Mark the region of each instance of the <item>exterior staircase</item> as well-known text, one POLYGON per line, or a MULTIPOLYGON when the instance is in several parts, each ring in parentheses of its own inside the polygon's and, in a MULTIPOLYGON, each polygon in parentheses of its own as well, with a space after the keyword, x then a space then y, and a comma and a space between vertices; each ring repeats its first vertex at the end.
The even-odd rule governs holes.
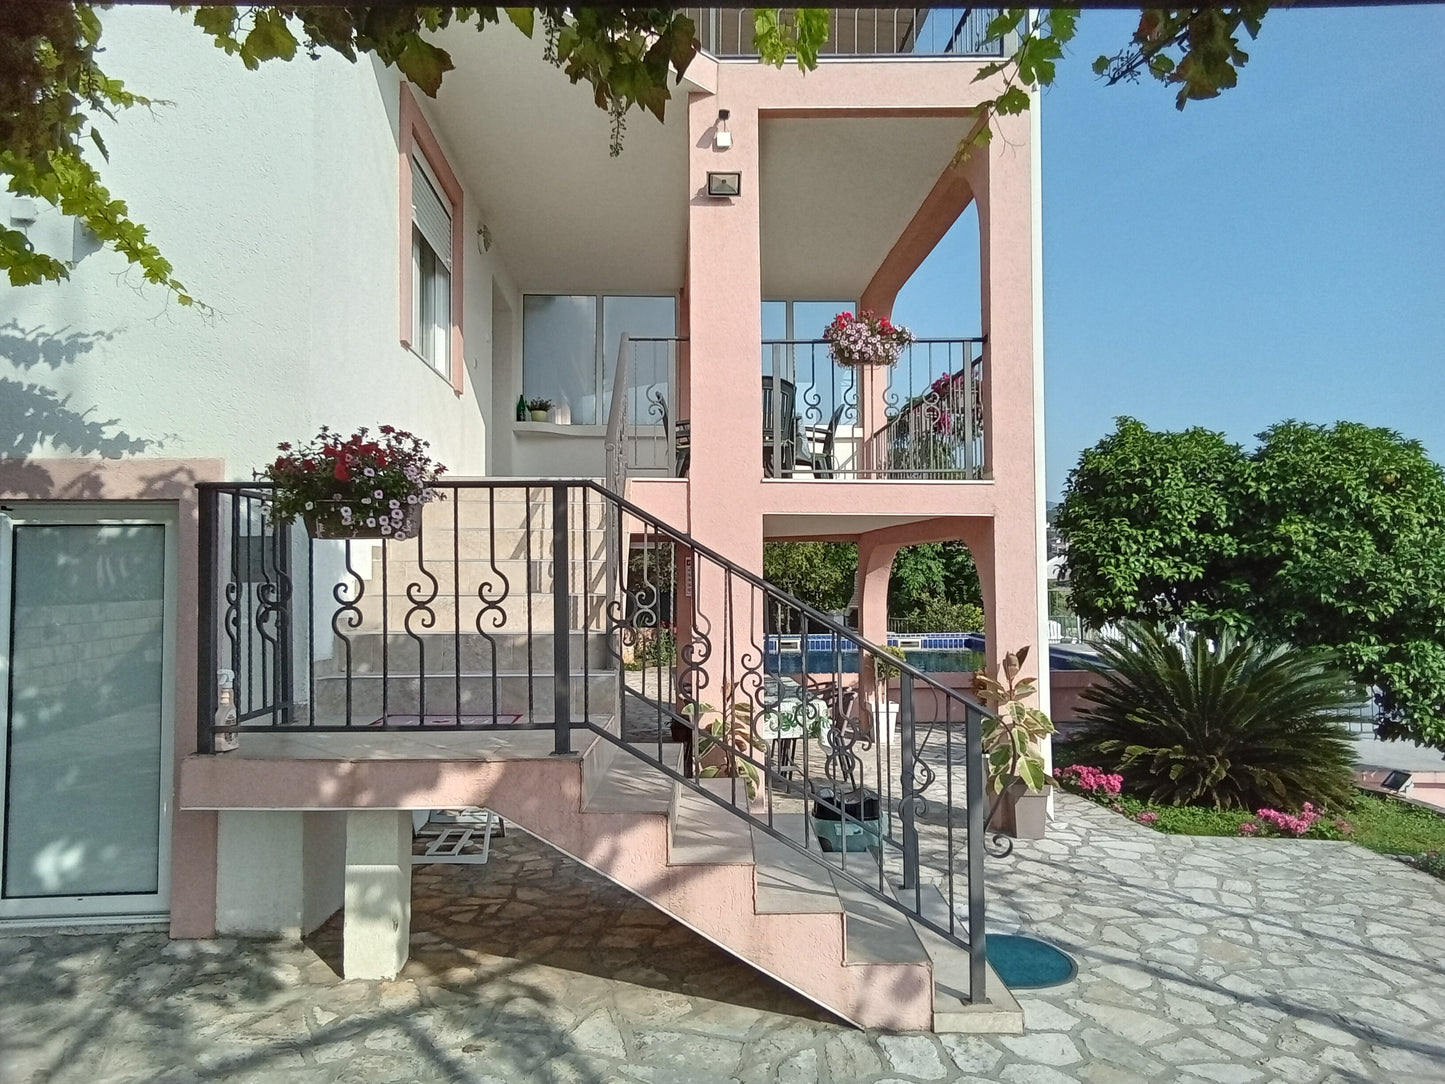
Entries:
MULTIPOLYGON (((629 890, 697 933, 846 1021, 886 1029, 1017 1033, 1023 1027, 1020 1008, 986 964, 982 950, 982 805, 977 772, 955 780, 966 735, 980 763, 977 707, 793 600, 645 513, 583 481, 528 486, 475 482, 452 486, 449 500, 425 506, 418 536, 399 542, 306 540, 304 578, 293 573, 278 537, 258 564, 237 558, 258 535, 233 528, 246 517, 226 514, 215 485, 201 525, 234 524, 215 552, 220 572, 199 627, 217 630, 202 659, 240 661, 234 751, 216 755, 218 727, 182 767, 180 808, 221 811, 224 838, 273 847, 270 829, 233 823, 253 810, 333 817, 326 829, 298 826, 289 867, 308 871, 296 891, 302 897, 331 876, 344 883, 346 976, 390 977, 406 960, 409 930, 412 810, 483 806, 629 890), (767 774, 766 813, 750 809, 743 779, 684 777, 684 746, 665 740, 673 726, 690 726, 671 698, 686 657, 740 658, 755 650, 753 625, 699 612, 677 662, 654 670, 669 679, 660 704, 621 686, 617 652, 625 634, 654 626, 647 602, 672 589, 670 564, 652 565, 653 580, 640 584, 619 574, 629 532, 641 530, 645 547, 661 544, 689 549, 693 575, 725 576, 738 612, 755 615, 781 608, 854 643, 860 665, 902 667, 905 704, 915 682, 950 700, 954 730, 939 735, 928 754, 945 779, 930 793, 944 819, 919 828, 920 796, 936 779, 908 711, 895 718, 880 706, 847 716, 840 682, 831 723, 813 757, 784 770, 770 752, 753 763, 767 774), (807 816, 812 803, 856 785, 894 818, 878 851, 823 852, 807 816), (631 731, 634 710, 654 721, 648 742, 624 740, 624 703, 631 731), (320 860, 320 838, 336 839, 336 815, 345 820, 344 846, 320 860), (864 736, 859 719, 890 720, 864 736)), ((749 695, 754 726, 769 709, 757 672, 749 695)), ((857 813, 842 813, 841 829, 868 831, 857 813)), ((201 719, 215 718, 219 701, 202 696, 201 719)), ((330 913, 303 898, 299 911, 330 913)), ((257 499, 237 486, 236 502, 257 499)))

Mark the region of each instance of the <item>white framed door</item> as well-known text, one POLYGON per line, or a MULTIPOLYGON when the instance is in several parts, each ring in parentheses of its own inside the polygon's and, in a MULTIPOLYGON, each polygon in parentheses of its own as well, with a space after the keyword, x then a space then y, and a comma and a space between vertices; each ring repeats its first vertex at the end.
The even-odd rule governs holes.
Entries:
POLYGON ((175 506, 131 503, 98 504, 18 502, 0 518, 0 828, 0 921, 156 917, 168 911, 173 778, 176 539, 175 506))

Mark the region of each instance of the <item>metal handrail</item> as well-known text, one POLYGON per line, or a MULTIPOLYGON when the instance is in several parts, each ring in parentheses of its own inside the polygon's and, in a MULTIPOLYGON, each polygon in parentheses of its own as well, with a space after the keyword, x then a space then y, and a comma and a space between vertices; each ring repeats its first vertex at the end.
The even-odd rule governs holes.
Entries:
MULTIPOLYGON (((833 640, 835 655, 843 643, 855 645, 860 673, 858 714, 828 723, 824 764, 810 778, 806 758, 800 777, 805 804, 831 811, 844 834, 842 877, 918 924, 969 949, 974 1001, 984 998, 983 854, 985 834, 982 729, 985 707, 727 557, 660 519, 594 479, 448 479, 434 487, 453 496, 440 524, 440 550, 423 545, 427 532, 421 522, 400 559, 415 562, 405 577, 387 580, 387 549, 398 544, 381 539, 381 566, 366 586, 352 564, 352 542, 344 542, 345 576, 356 586, 330 590, 337 604, 330 623, 335 659, 344 661, 334 692, 346 692, 345 725, 318 720, 317 679, 317 543, 308 544, 304 560, 291 567, 289 524, 266 523, 266 533, 258 533, 256 511, 276 487, 265 482, 199 483, 201 559, 199 611, 200 752, 215 752, 217 736, 298 727, 319 735, 363 726, 372 734, 426 726, 428 683, 444 705, 453 678, 457 684, 455 706, 431 710, 456 714, 455 730, 487 730, 518 723, 498 723, 496 644, 491 647, 492 722, 462 706, 461 598, 470 598, 467 622, 490 644, 482 616, 507 607, 514 629, 525 613, 527 726, 554 731, 557 752, 569 753, 572 728, 582 726, 784 844, 841 873, 821 856, 774 826, 771 804, 766 819, 738 802, 738 765, 748 765, 782 792, 797 787, 757 749, 727 749, 733 769, 731 802, 671 766, 663 754, 662 722, 684 723, 699 739, 703 664, 714 649, 722 670, 713 676, 723 690, 725 719, 747 704, 753 726, 782 702, 763 688, 769 670, 759 654, 748 658, 768 606, 778 603, 833 640), (629 550, 640 537, 643 552, 668 553, 686 565, 692 578, 689 641, 668 664, 668 680, 677 693, 651 700, 626 687, 621 645, 638 631, 655 625, 658 612, 654 605, 651 625, 630 606, 642 599, 629 575, 629 550), (610 663, 593 661, 587 645, 596 635, 616 659, 619 704, 645 702, 659 720, 657 757, 650 756, 649 744, 626 743, 594 720, 588 699, 591 675, 605 676, 610 663), (920 817, 928 807, 927 789, 937 776, 923 759, 936 729, 942 729, 933 753, 944 758, 947 793, 943 823, 928 828, 944 846, 938 888, 947 896, 948 920, 925 913, 920 865, 920 817), (500 526, 495 510, 498 490, 522 494, 527 518, 524 534, 526 577, 510 588, 498 568, 494 541, 500 526), (380 664, 362 662, 355 673, 380 680, 368 693, 381 693, 378 721, 367 723, 378 707, 352 709, 352 645, 347 633, 361 629, 359 604, 368 595, 381 626, 367 626, 380 664), (956 863, 954 792, 955 743, 962 746, 966 805, 967 921, 960 923, 955 906, 956 863), (246 684, 237 688, 238 719, 230 726, 212 724, 219 703, 214 680, 223 641, 228 640, 246 684), (462 595, 459 538, 464 530, 491 531, 491 572, 477 572, 462 595), (882 664, 894 670, 900 683, 897 746, 893 739, 874 677, 882 664), (546 671, 533 675, 533 638, 552 639, 550 714, 540 693, 532 704, 534 678, 549 681, 546 671), (850 828, 870 834, 877 848, 876 863, 850 869, 846 842, 850 828), (533 633, 533 596, 549 590, 533 586, 532 568, 551 567, 552 586, 538 613, 551 612, 551 629, 533 633), (934 724, 915 722, 915 698, 919 689, 929 689, 941 709, 934 724), (597 585, 585 569, 598 561, 588 537, 607 539, 607 582, 597 585), (420 706, 397 707, 401 685, 388 703, 388 683, 418 679, 420 706), (855 795, 866 805, 871 782, 872 800, 898 819, 880 824, 866 820, 855 795), (575 689, 570 656, 572 635, 582 635, 581 689, 575 689), (903 893, 897 900, 885 881, 885 864, 901 861, 903 893), (724 583, 720 610, 702 602, 704 577, 711 592, 724 583), (573 616, 578 566, 583 567, 581 626, 573 616), (443 650, 451 639, 453 661, 428 664, 428 651, 443 650), (471 528, 458 518, 463 506, 482 511, 481 527, 472 511, 471 528), (403 663, 387 656, 408 646, 415 663, 403 663), (605 599, 606 613, 594 620, 591 599, 605 599), (550 506, 551 523, 533 522, 533 509, 543 512, 550 506), (581 692, 581 723, 575 722, 575 695, 581 692), (228 525, 221 513, 227 495, 232 500, 228 525), (459 500, 468 490, 486 494, 477 500, 459 500), (701 645, 706 649, 701 662, 688 651, 701 645), (436 616, 452 600, 453 617, 436 616), (750 600, 740 617, 734 599, 750 600), (847 761, 840 772, 828 766, 834 760, 847 761), (962 723, 961 740, 948 725, 962 723), (309 695, 298 695, 301 684, 310 683, 309 695), (229 579, 221 562, 229 554, 229 579), (269 714, 270 727, 257 723, 269 714), (580 524, 569 517, 580 510, 580 524)), ((658 588, 683 596, 671 579, 673 566, 657 563, 639 586, 656 602, 658 588)), ((832 670, 804 661, 803 675, 827 676, 832 670)), ((801 705, 820 701, 822 693, 803 691, 801 705)), ((486 693, 468 692, 469 703, 479 702, 486 693)), ((598 705, 610 714, 618 708, 598 705)))

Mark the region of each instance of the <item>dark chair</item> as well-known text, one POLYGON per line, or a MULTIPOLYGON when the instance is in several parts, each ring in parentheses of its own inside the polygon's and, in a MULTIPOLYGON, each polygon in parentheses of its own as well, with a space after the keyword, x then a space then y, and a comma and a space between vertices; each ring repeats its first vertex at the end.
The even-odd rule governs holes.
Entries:
POLYGON ((681 419, 677 422, 674 445, 676 477, 687 478, 690 465, 690 420, 681 419))
POLYGON ((839 405, 827 426, 806 426, 803 431, 804 436, 803 445, 797 457, 797 465, 808 467, 815 478, 832 479, 836 470, 836 456, 835 447, 837 431, 842 417, 847 409, 847 405, 839 405))
POLYGON ((791 477, 796 459, 798 440, 798 428, 796 408, 796 385, 792 382, 775 376, 762 376, 763 448, 764 477, 791 477))

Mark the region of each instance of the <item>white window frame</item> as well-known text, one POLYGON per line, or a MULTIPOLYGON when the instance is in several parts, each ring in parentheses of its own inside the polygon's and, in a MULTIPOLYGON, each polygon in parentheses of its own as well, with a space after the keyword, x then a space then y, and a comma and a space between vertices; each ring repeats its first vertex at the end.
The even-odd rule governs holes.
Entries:
POLYGON ((438 373, 450 381, 452 376, 451 340, 452 336, 452 241, 456 228, 456 211, 421 148, 413 145, 409 157, 415 168, 412 175, 411 253, 412 267, 411 340, 408 347, 438 373), (417 180, 427 184, 447 219, 448 234, 445 252, 438 252, 417 214, 417 180))

